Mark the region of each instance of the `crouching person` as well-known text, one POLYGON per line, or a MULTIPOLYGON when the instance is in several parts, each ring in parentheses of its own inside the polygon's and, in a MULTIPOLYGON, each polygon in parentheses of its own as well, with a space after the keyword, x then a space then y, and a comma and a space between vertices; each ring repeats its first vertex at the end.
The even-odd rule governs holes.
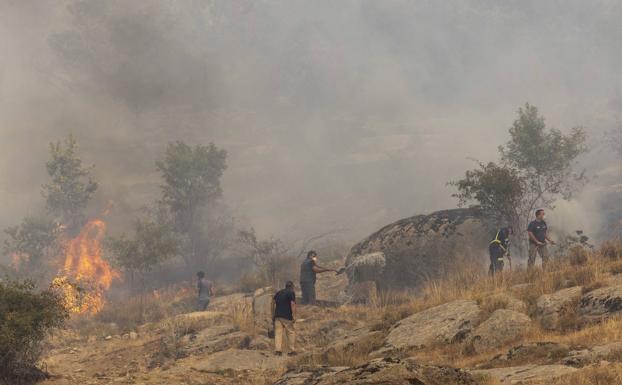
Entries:
POLYGON ((279 356, 283 354, 284 340, 287 340, 289 351, 288 355, 292 356, 296 355, 295 346, 295 330, 294 325, 296 317, 296 302, 293 282, 288 281, 285 287, 274 295, 272 303, 272 310, 275 333, 275 354, 279 356))

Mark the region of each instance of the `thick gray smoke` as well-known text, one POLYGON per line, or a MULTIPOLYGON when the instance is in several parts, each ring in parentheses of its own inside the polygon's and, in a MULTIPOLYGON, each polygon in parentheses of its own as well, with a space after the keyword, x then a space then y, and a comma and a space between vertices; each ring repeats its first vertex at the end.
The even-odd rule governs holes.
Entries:
MULTIPOLYGON (((224 180, 225 198, 241 221, 255 226, 260 233, 294 238, 335 228, 348 228, 352 240, 394 219, 456 205, 447 183, 474 165, 467 158, 494 159, 519 106, 528 101, 538 106, 549 124, 558 127, 585 126, 599 154, 603 152, 602 133, 614 126, 620 109, 622 18, 622 5, 609 1, 497 1, 349 0, 339 1, 277 0, 164 1, 20 1, 0 0, 0 153, 4 156, 0 173, 1 227, 11 224, 40 206, 39 185, 45 181, 44 163, 48 155, 47 144, 73 132, 80 143, 84 160, 95 165, 95 173, 102 186, 98 200, 113 199, 127 216, 157 196, 158 179, 153 163, 169 141, 182 140, 191 143, 213 142, 229 151, 229 167, 224 180)), ((584 161, 593 171, 603 167, 602 157, 593 154, 584 161)))

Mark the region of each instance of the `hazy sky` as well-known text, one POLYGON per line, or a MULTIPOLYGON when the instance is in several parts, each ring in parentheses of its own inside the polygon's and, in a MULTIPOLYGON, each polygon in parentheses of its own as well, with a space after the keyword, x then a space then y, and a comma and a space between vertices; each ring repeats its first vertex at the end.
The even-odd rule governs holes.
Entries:
MULTIPOLYGON (((260 234, 294 238, 343 227, 353 240, 389 222, 407 216, 455 206, 447 181, 460 177, 466 168, 474 166, 468 158, 494 160, 497 146, 505 141, 517 108, 527 101, 538 106, 550 125, 561 128, 583 125, 597 147, 602 145, 602 132, 616 125, 621 104, 622 70, 622 2, 574 0, 492 1, 345 0, 95 1, 0 0, 0 226, 4 227, 41 208, 40 185, 46 181, 44 163, 48 155, 48 143, 74 132, 86 163, 95 165, 94 174, 101 184, 96 205, 112 198, 119 217, 130 217, 157 196, 159 180, 153 163, 169 141, 183 140, 189 143, 215 143, 229 152, 229 167, 224 178, 225 199, 242 224, 255 226, 260 234)), ((587 165, 598 170, 603 158, 593 156, 587 165)))

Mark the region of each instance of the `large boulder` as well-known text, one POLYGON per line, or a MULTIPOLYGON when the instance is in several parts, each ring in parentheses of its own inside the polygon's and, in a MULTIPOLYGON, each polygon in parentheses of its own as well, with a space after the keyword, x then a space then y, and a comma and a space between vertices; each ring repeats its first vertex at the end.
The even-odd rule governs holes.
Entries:
POLYGON ((622 312, 622 285, 605 287, 592 291, 582 296, 579 305, 579 314, 587 320, 590 321, 596 321, 614 316, 620 315, 622 312))
POLYGON ((582 289, 579 285, 574 287, 566 288, 551 294, 546 294, 539 297, 536 303, 538 317, 543 328, 550 330, 554 330, 559 327, 560 319, 565 313, 573 310, 572 307, 576 306, 582 294, 582 289))
POLYGON ((467 300, 456 300, 419 312, 400 321, 392 328, 387 337, 384 350, 403 349, 417 349, 437 343, 451 343, 464 340, 478 323, 481 311, 476 302, 467 300))
POLYGON ((299 371, 291 371, 284 374, 274 385, 337 385, 345 384, 360 385, 383 384, 406 385, 476 385, 477 383, 470 374, 462 370, 446 367, 419 365, 412 360, 384 359, 375 359, 366 364, 351 368, 338 367, 334 368, 321 367, 299 371))
POLYGON ((478 326, 472 333, 471 342, 475 352, 479 353, 491 349, 499 347, 523 335, 531 327, 531 320, 527 315, 512 310, 504 309, 498 309, 485 321, 478 326))
POLYGON ((455 209, 436 212, 429 215, 420 215, 400 220, 383 228, 352 247, 346 259, 350 282, 375 281, 380 289, 391 287, 416 287, 428 279, 437 277, 467 265, 481 265, 483 269, 488 263, 487 249, 493 229, 489 228, 481 219, 478 211, 470 209, 455 209))

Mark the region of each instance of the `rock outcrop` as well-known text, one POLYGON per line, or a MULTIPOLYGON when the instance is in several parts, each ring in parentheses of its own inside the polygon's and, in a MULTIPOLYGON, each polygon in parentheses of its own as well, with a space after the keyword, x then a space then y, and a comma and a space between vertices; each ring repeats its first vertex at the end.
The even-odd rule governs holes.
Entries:
POLYGON ((349 271, 350 282, 375 281, 379 289, 390 287, 416 287, 427 279, 434 278, 467 264, 471 265, 475 264, 484 267, 488 264, 487 247, 493 229, 489 229, 480 219, 477 211, 469 209, 452 209, 433 213, 429 215, 420 215, 400 220, 383 228, 352 247, 345 261, 349 271), (383 257, 381 261, 371 255, 383 257))
POLYGON ((558 328, 560 319, 566 312, 571 311, 573 306, 576 306, 582 294, 582 289, 579 285, 571 288, 564 289, 551 294, 546 294, 539 297, 536 304, 537 306, 538 317, 543 328, 550 330, 554 330, 558 328))
POLYGON ((597 321, 614 316, 622 314, 622 285, 617 286, 604 287, 592 291, 582 296, 579 305, 579 315, 583 317, 588 321, 597 321))
POLYGON ((485 321, 478 326, 473 332, 470 340, 475 351, 479 353, 491 349, 496 348, 519 337, 527 331, 531 325, 531 320, 527 315, 514 311, 506 309, 498 309, 485 321))
POLYGON ((420 365, 411 360, 385 359, 375 359, 366 364, 351 368, 338 367, 334 368, 315 368, 311 370, 294 371, 285 373, 274 385, 331 385, 344 384, 359 385, 382 384, 407 385, 476 385, 477 383, 469 373, 459 369, 443 367, 420 365))
POLYGON ((463 300, 457 300, 422 311, 399 321, 390 331, 385 342, 385 350, 400 349, 418 349, 436 343, 451 343, 464 340, 477 325, 481 312, 479 307, 475 301, 463 300))

